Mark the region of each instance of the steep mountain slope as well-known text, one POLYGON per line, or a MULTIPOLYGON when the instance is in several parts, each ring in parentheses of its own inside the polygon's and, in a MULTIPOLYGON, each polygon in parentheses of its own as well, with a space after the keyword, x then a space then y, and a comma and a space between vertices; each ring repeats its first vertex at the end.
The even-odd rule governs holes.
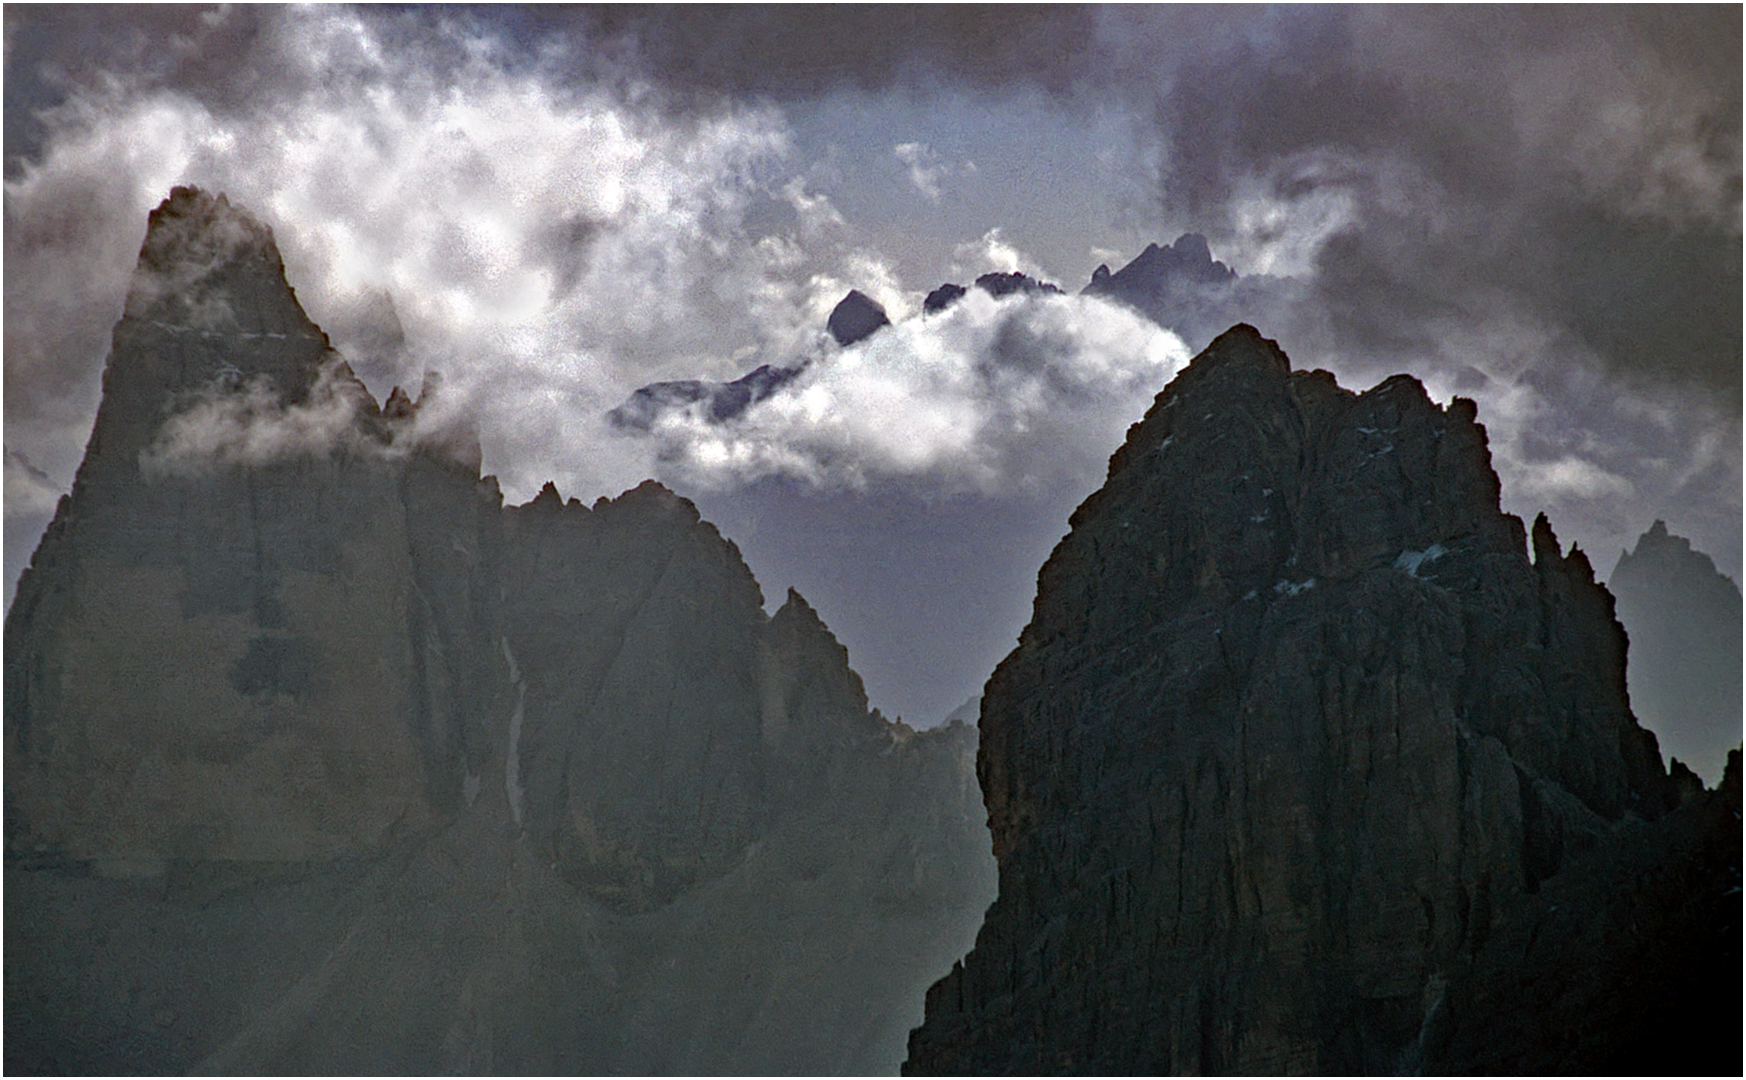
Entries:
POLYGON ((1664 752, 1691 767, 1709 784, 1718 782, 1729 750, 1740 745, 1742 708, 1741 661, 1742 600, 1738 585, 1717 571, 1709 557, 1692 549, 1689 540, 1669 534, 1663 522, 1657 520, 1630 552, 1623 552, 1607 584, 1617 597, 1619 617, 1631 635, 1629 683, 1633 709, 1645 725, 1656 732, 1664 752))
MULTIPOLYGON (((1445 1005, 1500 927, 1531 924, 1520 905, 1576 862, 1663 817, 1679 801, 1650 735, 1635 724, 1624 696, 1624 637, 1584 554, 1562 552, 1544 517, 1528 533, 1498 506, 1498 485, 1471 401, 1439 407, 1407 376, 1354 395, 1323 372, 1295 372, 1274 343, 1244 325, 1222 334, 1169 385, 1111 460, 1107 483, 1074 513, 1071 531, 1041 570, 1033 619, 984 692, 978 766, 1000 868, 1000 890, 969 957, 929 992, 926 1023, 912 1035, 907 1072, 1393 1072, 1423 1067, 1448 1048, 1445 1005)), ((1517 1048, 1501 1048, 1490 1068, 1526 1061, 1517 1048)))
POLYGON ((180 188, 152 217, 128 311, 118 327, 88 458, 24 580, 6 623, 6 1055, 9 1071, 415 1072, 862 1072, 894 1070, 926 985, 967 947, 993 888, 979 793, 970 774, 976 732, 962 725, 920 735, 871 711, 845 651, 797 594, 772 616, 737 551, 682 498, 652 483, 587 508, 549 488, 526 506, 506 508, 467 428, 445 420, 438 385, 376 405, 295 303, 269 232, 222 200, 180 188))

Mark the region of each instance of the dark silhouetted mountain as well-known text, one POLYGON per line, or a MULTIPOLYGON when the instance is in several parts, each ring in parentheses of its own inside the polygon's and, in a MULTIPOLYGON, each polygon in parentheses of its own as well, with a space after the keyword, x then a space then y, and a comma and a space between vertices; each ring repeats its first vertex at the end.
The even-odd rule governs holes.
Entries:
MULTIPOLYGON (((973 285, 993 297, 998 298, 1017 293, 1027 295, 1062 295, 1064 291, 1056 285, 1033 278, 1021 272, 992 272, 978 276, 973 285)), ((923 314, 932 314, 946 309, 967 294, 967 288, 953 283, 945 283, 928 294, 923 303, 923 314)))
POLYGON ((827 329, 840 346, 852 345, 868 337, 881 328, 891 324, 883 307, 858 290, 851 289, 832 311, 827 321, 827 329))
MULTIPOLYGON (((990 273, 977 278, 975 286, 992 297, 1010 297, 1015 293, 1059 297, 1063 295, 1061 286, 1036 279, 1020 272, 1000 272, 990 273)), ((964 298, 968 290, 961 285, 948 282, 930 293, 922 301, 922 315, 944 311, 964 298)))
POLYGON ((1063 291, 1058 286, 1032 278, 1020 272, 994 272, 980 275, 975 281, 975 286, 992 296, 998 298, 1016 293, 1027 294, 1062 295, 1063 291))
POLYGON ((871 710, 845 651, 797 594, 771 616, 738 551, 681 498, 652 482, 588 508, 548 487, 525 506, 505 508, 468 426, 447 418, 438 382, 376 404, 297 306, 269 232, 219 199, 181 188, 153 215, 126 314, 117 326, 87 457, 6 617, 6 1058, 9 1071, 299 1073, 755 1073, 891 1071, 928 985, 967 947, 994 886, 968 726, 918 733, 871 710))
POLYGON ((1639 1009, 1637 1019, 1699 1004, 1737 1016, 1738 918, 1719 919, 1739 868, 1739 820, 1708 792, 1684 801, 1625 699, 1625 637, 1582 552, 1563 552, 1543 516, 1531 528, 1499 510, 1499 487, 1472 401, 1438 407, 1405 375, 1355 395, 1324 372, 1295 371, 1274 343, 1244 325, 1222 334, 1167 387, 1111 459, 1107 483, 1072 515, 1071 529, 1040 572, 1032 621, 984 690, 978 763, 1001 881, 972 953, 928 994, 926 1023, 912 1034, 906 1072, 1111 1074, 1599 1070, 1616 1050, 1658 1051, 1666 1071, 1740 1059, 1736 1021, 1702 1044, 1631 1043, 1644 1026, 1580 1047, 1537 1018, 1566 1019, 1575 1000, 1616 1021, 1635 1003, 1639 975, 1672 996, 1639 1009), (1510 1042, 1484 1041, 1484 1021, 1519 1005, 1510 1042), (1681 970, 1729 969, 1724 985, 1678 981, 1681 970), (1673 894, 1700 884, 1705 906, 1681 913, 1673 894))
POLYGON ((1717 571, 1710 557, 1692 549, 1688 540, 1668 533, 1664 522, 1656 521, 1631 552, 1623 552, 1607 584, 1616 597, 1619 617, 1630 635, 1629 686, 1634 711, 1642 722, 1657 733, 1663 752, 1685 763, 1711 784, 1719 781, 1729 749, 1740 745, 1742 706, 1741 654, 1742 600, 1739 586, 1717 571))
POLYGON ((947 308, 965 295, 967 291, 965 287, 952 283, 945 283, 930 292, 924 299, 923 308, 924 314, 932 314, 947 308))
MULTIPOLYGON (((1112 273, 1101 265, 1082 293, 1123 301, 1192 344, 1204 341, 1252 308, 1266 308, 1261 286, 1251 288, 1223 263, 1213 260, 1204 236, 1186 233, 1168 248, 1152 244, 1122 270, 1112 273)), ((807 368, 803 362, 791 367, 761 366, 736 380, 724 383, 698 380, 660 382, 641 387, 607 415, 614 427, 627 432, 650 432, 663 416, 688 411, 702 423, 723 423, 738 418, 748 408, 777 392, 807 368)), ((890 323, 884 308, 858 290, 851 290, 831 312, 826 328, 841 347, 856 344, 890 323)), ((994 298, 1012 295, 1062 295, 1062 288, 1018 272, 994 272, 981 275, 972 284, 994 298)), ((967 287, 946 282, 924 297, 923 315, 944 311, 968 293, 967 287)))

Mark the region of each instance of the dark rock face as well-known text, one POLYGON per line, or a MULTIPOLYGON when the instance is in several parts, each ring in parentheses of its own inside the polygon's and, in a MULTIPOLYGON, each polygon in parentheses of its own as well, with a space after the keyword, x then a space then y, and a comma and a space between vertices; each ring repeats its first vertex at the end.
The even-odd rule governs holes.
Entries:
POLYGON ((184 188, 154 214, 129 312, 118 327, 88 459, 21 584, 6 624, 6 1058, 11 1071, 186 1072, 861 1072, 894 1070, 926 985, 967 947, 994 884, 967 726, 918 734, 871 711, 845 651, 797 594, 772 617, 738 552, 682 498, 652 483, 587 508, 548 487, 526 506, 505 508, 470 432, 427 409, 440 385, 376 405, 295 304, 267 230, 220 201, 184 188))
MULTIPOLYGON (((909 1073, 1411 1072, 1450 1048, 1443 1010, 1452 983, 1465 994, 1488 941, 1570 865, 1661 818, 1679 800, 1650 735, 1635 724, 1624 697, 1624 637, 1583 553, 1562 553, 1544 517, 1531 530, 1498 509, 1498 485, 1471 401, 1440 408, 1407 376, 1354 395, 1323 372, 1294 372, 1275 344, 1244 325, 1224 333, 1167 387, 1111 460, 1108 482, 1072 515, 1072 530, 1041 570, 1033 619, 985 689, 978 760, 1001 882, 972 954, 928 993, 927 1022, 911 1036, 909 1073)), ((1588 971, 1617 992, 1629 980, 1600 961, 1588 971)))
POLYGON ((1517 1074, 1736 1075, 1741 1067, 1740 754, 1731 751, 1719 790, 1691 794, 1679 809, 1650 824, 1620 831, 1608 844, 1571 860, 1571 865, 1496 920, 1491 934, 1469 964, 1450 980, 1444 1006, 1430 1020, 1419 1072, 1429 1075, 1517 1074))
POLYGON ((945 283, 930 292, 924 299, 923 308, 924 314, 932 314, 947 308, 965 295, 967 291, 964 287, 953 283, 945 283))
POLYGON ((1633 708, 1643 723, 1657 733, 1662 749, 1714 784, 1721 775, 1728 751, 1740 744, 1742 707, 1741 656, 1742 601, 1739 586, 1717 571, 1709 557, 1692 549, 1688 540, 1668 533, 1664 522, 1656 521, 1631 552, 1623 552, 1607 584, 1618 599, 1618 614, 1630 635, 1629 684, 1633 708))
POLYGON ((827 329, 838 344, 845 347, 865 339, 881 328, 890 325, 890 320, 882 306, 858 290, 851 289, 832 311, 827 321, 827 329))

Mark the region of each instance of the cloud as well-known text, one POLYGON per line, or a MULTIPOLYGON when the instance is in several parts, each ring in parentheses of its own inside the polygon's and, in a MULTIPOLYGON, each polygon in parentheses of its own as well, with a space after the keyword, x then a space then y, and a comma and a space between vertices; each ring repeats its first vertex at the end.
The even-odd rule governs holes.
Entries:
POLYGON ((973 290, 944 312, 895 324, 855 346, 816 360, 801 375, 730 423, 715 423, 696 410, 667 413, 651 429, 662 471, 691 485, 716 490, 783 475, 826 490, 854 489, 895 478, 944 494, 1021 495, 1095 485, 1123 433, 1190 354, 1179 338, 1118 304, 1070 296, 994 298, 973 290))
POLYGON ((140 454, 141 473, 149 480, 170 475, 188 475, 236 465, 259 466, 304 456, 327 456, 335 452, 372 453, 384 449, 361 422, 368 408, 363 389, 337 360, 324 367, 305 401, 287 404, 268 378, 260 375, 242 384, 239 376, 214 382, 164 422, 154 442, 140 454))
POLYGON ((941 181, 957 175, 974 175, 977 171, 975 163, 967 160, 957 164, 942 162, 937 152, 926 143, 908 142, 896 145, 893 149, 894 156, 906 167, 911 185, 929 202, 938 204, 942 195, 941 181))
POLYGON ((1163 194, 1166 203, 1200 220, 1248 266, 1268 264, 1288 245, 1287 272, 1306 273, 1316 282, 1310 306, 1325 310, 1330 350, 1392 356, 1428 347, 1436 318, 1485 322, 1509 304, 1585 345, 1590 360, 1633 382, 1694 385, 1737 396, 1740 384, 1740 17, 1732 8, 1650 15, 1623 10, 1555 9, 1362 10, 1298 9, 1280 13, 1276 33, 1186 64, 1176 75, 1166 107, 1170 165, 1163 194))
POLYGON ((20 513, 31 516, 44 516, 52 514, 62 492, 60 486, 54 483, 51 477, 33 464, 27 456, 8 446, 5 451, 5 464, 4 483, 9 504, 17 506, 20 513))
POLYGON ((994 226, 976 240, 957 244, 954 249, 951 268, 953 275, 968 281, 987 273, 1024 273, 1039 279, 1046 279, 1047 275, 1036 259, 1008 241, 1002 228, 994 226))
MULTIPOLYGON (((238 49, 279 59, 275 88, 224 80, 198 97, 179 88, 192 74, 180 68, 83 82, 49 115, 40 157, 22 164, 7 185, 6 398, 8 437, 62 482, 69 480, 90 423, 109 325, 121 313, 146 212, 177 181, 222 191, 273 226, 299 299, 378 395, 438 369, 481 424, 488 460, 512 497, 530 495, 548 477, 581 491, 610 492, 648 475, 649 462, 619 444, 598 444, 593 420, 637 386, 663 378, 730 376, 746 356, 788 362, 812 348, 825 314, 851 283, 901 310, 905 293, 889 269, 792 165, 786 123, 772 107, 729 103, 673 111, 659 89, 630 77, 576 86, 567 52, 517 62, 502 56, 502 42, 467 19, 394 19, 357 11, 280 9, 236 15, 249 23, 238 49), (788 226, 758 237, 748 222, 761 205, 792 210, 788 226)), ((182 29, 191 35, 218 33, 209 20, 182 29)))
MULTIPOLYGON (((1156 198, 1123 227, 1208 233, 1217 255, 1244 274, 1254 319, 1302 365, 1331 367, 1351 386, 1409 369, 1440 393, 1477 397, 1510 499, 1552 501, 1561 533, 1622 534, 1633 516, 1664 516, 1732 567, 1739 564, 1740 211, 1738 9, 831 9, 798 17, 784 9, 103 9, 7 8, 6 439, 58 485, 69 483, 90 425, 109 328, 122 309, 146 211, 178 180, 225 191, 275 225, 298 295, 378 395, 435 367, 479 418, 488 460, 514 498, 551 476, 578 493, 608 492, 666 464, 597 430, 594 419, 642 384, 669 378, 731 379, 759 363, 786 365, 813 354, 824 316, 849 287, 862 288, 900 319, 936 281, 908 282, 851 219, 867 207, 829 180, 833 161, 798 161, 786 105, 843 94, 870 108, 949 96, 995 112, 1017 99, 1134 131, 1141 176, 1156 198)), ((889 150, 922 197, 989 183, 942 160, 943 133, 889 150)), ((961 281, 993 269, 1056 276, 996 228, 957 248, 949 272, 961 281)), ((1109 162, 1087 159, 1081 184, 1108 183, 1109 162)))

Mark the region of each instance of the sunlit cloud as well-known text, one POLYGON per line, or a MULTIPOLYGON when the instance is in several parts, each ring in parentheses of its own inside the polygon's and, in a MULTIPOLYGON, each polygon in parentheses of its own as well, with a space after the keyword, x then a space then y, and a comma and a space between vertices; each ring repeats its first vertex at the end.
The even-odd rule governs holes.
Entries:
POLYGON ((695 485, 717 489, 782 474, 821 488, 854 489, 879 479, 902 478, 946 493, 967 492, 1004 497, 1095 485, 1124 432, 1190 355, 1179 338, 1121 306, 1090 298, 1009 296, 998 300, 975 289, 943 312, 898 323, 839 353, 821 357, 782 390, 728 423, 715 422, 699 409, 670 411, 650 429, 664 468, 695 485))

